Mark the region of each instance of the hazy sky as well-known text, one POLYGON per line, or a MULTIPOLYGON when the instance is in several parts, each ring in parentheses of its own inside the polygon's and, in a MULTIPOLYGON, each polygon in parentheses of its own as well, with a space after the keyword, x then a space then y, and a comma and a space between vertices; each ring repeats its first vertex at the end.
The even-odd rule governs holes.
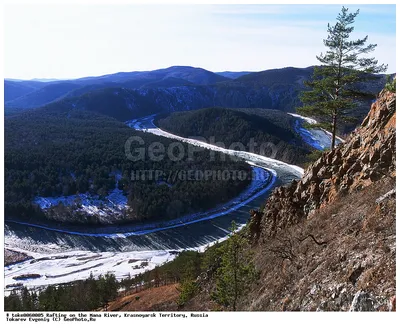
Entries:
MULTIPOLYGON (((4 76, 10 78, 69 78, 99 75, 123 71, 149 70, 177 65, 187 65, 204 68, 213 71, 254 71, 291 66, 304 67, 317 64, 316 55, 326 51, 321 40, 327 36, 327 23, 334 23, 341 6, 336 5, 148 5, 7 5, 4 9, 4 76)), ((379 44, 373 55, 381 62, 389 65, 388 73, 395 72, 395 36, 396 12, 395 5, 348 5, 351 10, 361 9, 356 21, 353 37, 369 36, 369 42, 379 44)))

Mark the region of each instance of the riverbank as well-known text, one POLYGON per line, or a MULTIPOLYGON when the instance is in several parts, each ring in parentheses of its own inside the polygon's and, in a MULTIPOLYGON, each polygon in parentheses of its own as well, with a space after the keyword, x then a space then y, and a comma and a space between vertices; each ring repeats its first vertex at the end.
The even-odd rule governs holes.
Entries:
POLYGON ((253 186, 253 194, 246 199, 233 200, 216 211, 194 218, 190 222, 176 222, 166 227, 142 227, 133 231, 99 231, 99 235, 92 232, 77 231, 77 234, 72 234, 62 229, 49 230, 38 226, 23 226, 18 223, 8 222, 5 236, 6 248, 16 251, 23 251, 34 258, 5 268, 6 285, 11 285, 16 282, 14 278, 22 275, 30 278, 24 279, 23 284, 30 288, 40 288, 47 285, 60 284, 86 278, 92 273, 95 277, 112 271, 119 281, 128 275, 135 275, 172 260, 179 251, 190 249, 202 252, 208 246, 226 239, 229 235, 229 228, 232 220, 236 221, 240 230, 246 223, 249 217, 249 210, 257 208, 264 203, 268 192, 277 186, 285 184, 300 177, 303 173, 303 169, 294 165, 290 165, 280 161, 247 152, 225 149, 196 140, 182 138, 161 130, 154 126, 153 121, 154 117, 148 117, 131 123, 132 127, 145 132, 164 136, 231 155, 240 157, 252 165, 254 170, 261 170, 269 173, 266 181, 262 185, 259 180, 257 185, 263 187, 255 191, 253 186))

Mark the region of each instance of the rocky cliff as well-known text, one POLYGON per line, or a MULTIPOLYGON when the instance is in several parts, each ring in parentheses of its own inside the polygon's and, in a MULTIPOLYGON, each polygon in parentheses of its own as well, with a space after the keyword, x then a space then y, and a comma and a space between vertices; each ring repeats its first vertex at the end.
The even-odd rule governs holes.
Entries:
POLYGON ((245 310, 293 311, 395 311, 395 297, 396 219, 395 182, 396 94, 382 91, 362 124, 336 149, 326 152, 315 162, 307 168, 302 179, 284 187, 277 188, 269 198, 262 212, 253 211, 250 223, 257 268, 260 272, 260 278, 241 305, 245 310))
POLYGON ((345 142, 332 151, 327 151, 315 162, 307 168, 302 179, 298 181, 294 181, 289 186, 277 188, 270 197, 265 207, 263 216, 257 216, 261 222, 256 223, 261 226, 260 236, 263 240, 275 236, 276 232, 305 219, 317 209, 325 206, 353 191, 358 191, 368 186, 387 175, 395 176, 396 130, 395 122, 396 118, 396 94, 385 91, 381 91, 377 100, 372 106, 369 113, 360 126, 349 136, 345 142))
MULTIPOLYGON (((257 273, 255 280, 238 300, 236 308, 241 311, 396 311, 396 238, 395 139, 396 95, 389 92, 381 92, 361 126, 349 136, 347 140, 335 150, 324 153, 321 158, 309 167, 300 181, 294 181, 289 186, 277 188, 270 197, 263 211, 252 211, 250 223, 240 234, 244 237, 250 237, 252 244, 247 254, 253 257, 257 273)), ((216 274, 221 262, 221 253, 216 247, 206 250, 199 270, 203 270, 191 286, 184 289, 184 304, 176 305, 177 294, 164 296, 161 287, 157 292, 157 304, 151 310, 159 309, 195 311, 232 310, 229 306, 225 307, 216 303, 211 296, 217 287, 216 274)), ((120 299, 115 303, 117 309, 128 310, 121 305, 129 305, 129 300, 120 299)), ((140 294, 140 298, 152 298, 155 294, 151 290, 147 293, 140 294)))

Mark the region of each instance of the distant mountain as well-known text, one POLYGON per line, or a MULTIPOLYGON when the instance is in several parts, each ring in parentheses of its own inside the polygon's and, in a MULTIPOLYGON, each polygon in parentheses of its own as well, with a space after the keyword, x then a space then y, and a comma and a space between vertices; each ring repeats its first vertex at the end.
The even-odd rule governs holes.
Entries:
POLYGON ((175 66, 167 68, 152 71, 136 72, 123 72, 95 77, 88 77, 71 80, 42 82, 30 80, 28 81, 5 81, 5 104, 7 107, 30 108, 41 106, 66 96, 76 96, 81 95, 89 90, 93 90, 116 86, 133 89, 144 88, 165 88, 188 85, 212 85, 219 82, 227 81, 229 79, 212 72, 203 69, 186 66, 175 66), (77 90, 83 88, 82 92, 77 90), (25 97, 17 100, 16 99, 21 97, 25 97), (77 92, 70 93, 74 90, 77 92))
MULTIPOLYGON (((121 79, 127 78, 127 73, 118 73, 112 78, 101 77, 102 83, 94 83, 73 89, 66 94, 64 99, 76 98, 67 102, 81 108, 94 111, 114 117, 120 120, 126 120, 156 113, 165 113, 197 109, 214 106, 232 108, 266 108, 277 109, 288 112, 294 111, 295 106, 299 106, 298 94, 304 87, 298 80, 310 77, 312 70, 296 69, 284 69, 272 74, 268 71, 259 73, 251 73, 232 80, 204 70, 185 67, 173 67, 149 72, 133 73, 136 78, 122 82, 121 79), (189 80, 199 83, 207 81, 205 79, 209 81, 224 80, 213 84, 205 85, 195 84, 189 80)), ((78 79, 73 83, 79 83, 78 79)))
POLYGON ((212 72, 205 70, 201 68, 196 68, 188 66, 173 66, 169 68, 152 71, 152 74, 159 74, 163 76, 163 78, 172 77, 186 80, 194 84, 202 85, 206 85, 215 84, 215 83, 229 80, 229 78, 224 77, 212 72))
POLYGON ((63 108, 78 109, 94 112, 113 117, 121 121, 125 121, 137 117, 144 116, 162 111, 162 107, 157 104, 154 100, 153 95, 139 90, 132 90, 124 88, 109 88, 105 89, 95 90, 74 98, 66 98, 57 103, 53 103, 47 106, 49 108, 57 108, 61 102, 63 108))
POLYGON ((223 72, 216 72, 216 74, 232 79, 235 79, 239 77, 253 72, 247 71, 235 72, 229 71, 225 71, 223 72))
POLYGON ((39 89, 45 85, 45 84, 40 82, 34 81, 25 81, 11 80, 7 79, 5 80, 4 81, 4 101, 6 102, 11 101, 32 92, 39 89))
MULTIPOLYGON (((285 111, 293 111, 294 105, 296 104, 297 96, 295 92, 289 92, 285 89, 276 91, 275 90, 261 89, 256 90, 245 85, 232 85, 219 84, 211 86, 203 86, 193 85, 163 88, 147 88, 133 89, 114 87, 94 90, 80 95, 81 89, 73 90, 69 95, 76 95, 74 98, 68 97, 62 99, 58 102, 54 102, 48 105, 54 107, 60 106, 60 102, 83 109, 94 111, 122 120, 126 120, 157 113, 168 113, 172 112, 193 110, 213 106, 235 108, 268 108, 277 109, 285 111)), ((89 86, 84 89, 93 88, 93 86, 89 86)))
MULTIPOLYGON (((299 93, 306 89, 303 82, 311 77, 314 67, 302 68, 296 68, 290 67, 250 73, 234 79, 227 78, 203 69, 183 66, 175 66, 169 68, 146 72, 119 73, 97 77, 91 77, 68 81, 50 82, 46 83, 38 82, 41 87, 27 94, 12 100, 6 101, 5 106, 9 108, 26 108, 39 107, 51 102, 80 97, 90 93, 80 100, 76 99, 68 103, 81 104, 85 108, 123 120, 132 119, 144 115, 197 109, 209 107, 242 108, 263 108, 276 109, 286 112, 295 112, 295 108, 301 105, 299 93)), ((356 113, 357 122, 340 127, 342 134, 351 131, 362 119, 369 110, 370 102, 361 103, 356 113)), ((360 88, 376 94, 385 84, 385 76, 381 75, 376 80, 360 85, 360 88)), ((32 87, 33 80, 22 82, 12 82, 20 85, 32 87)), ((10 94, 7 89, 10 81, 5 81, 6 93, 10 94)), ((19 92, 24 93, 27 88, 19 92)))
POLYGON ((270 86, 278 84, 284 85, 288 84, 293 85, 299 85, 303 88, 303 81, 310 78, 313 72, 314 67, 301 68, 287 67, 285 68, 277 69, 273 69, 257 72, 250 73, 242 76, 237 79, 237 82, 249 83, 253 84, 261 85, 270 86))
POLYGON ((47 78, 36 78, 29 80, 32 81, 37 81, 46 83, 48 82, 52 82, 59 81, 59 79, 47 78))
POLYGON ((113 74, 109 74, 97 77, 88 77, 72 80, 76 83, 83 84, 111 83, 120 83, 131 84, 137 82, 134 86, 136 87, 140 87, 145 84, 152 82, 160 81, 172 78, 186 81, 194 84, 203 85, 208 85, 223 81, 230 80, 227 78, 201 68, 197 68, 188 66, 173 66, 168 68, 148 71, 121 72, 113 74))
POLYGON ((4 83, 4 101, 7 102, 22 96, 35 90, 35 89, 27 85, 22 84, 18 82, 5 80, 4 83))
MULTIPOLYGON (((54 101, 65 96, 69 92, 80 87, 79 85, 73 83, 65 82, 60 82, 58 83, 44 83, 43 87, 36 89, 19 97, 9 101, 5 101, 5 106, 9 107, 24 108, 33 108, 41 106, 54 101)), ((27 84, 23 82, 14 82, 20 84, 21 88, 26 87, 27 84)), ((6 92, 9 92, 7 87, 5 86, 6 92)))
POLYGON ((35 78, 28 80, 21 79, 5 78, 5 81, 22 82, 45 82, 43 83, 51 82, 60 81, 60 79, 46 78, 35 78))
MULTIPOLYGON (((166 88, 180 86, 193 85, 195 84, 184 79, 172 77, 166 77, 166 78, 152 82, 147 83, 142 85, 141 88, 166 88)), ((128 81, 125 85, 129 84, 129 82, 128 81)))

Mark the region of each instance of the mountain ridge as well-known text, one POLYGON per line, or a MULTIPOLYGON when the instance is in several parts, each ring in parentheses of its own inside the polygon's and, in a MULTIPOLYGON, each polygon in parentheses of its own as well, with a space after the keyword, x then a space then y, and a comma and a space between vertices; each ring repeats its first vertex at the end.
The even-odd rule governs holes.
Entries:
MULTIPOLYGON (((15 108, 12 113, 17 113, 18 109, 38 107, 59 102, 71 102, 70 98, 82 96, 86 99, 97 96, 105 100, 110 88, 119 88, 121 94, 130 94, 126 99, 114 100, 118 103, 126 102, 128 107, 136 108, 129 119, 138 118, 135 113, 139 113, 144 116, 159 113, 190 110, 211 107, 242 108, 261 108, 276 109, 286 112, 294 112, 296 107, 302 106, 298 94, 306 88, 302 82, 310 77, 312 73, 312 67, 304 68, 295 68, 291 67, 250 73, 234 79, 228 79, 211 72, 199 68, 183 67, 173 67, 149 72, 117 73, 113 75, 119 77, 115 80, 101 77, 94 82, 85 78, 80 82, 73 80, 69 82, 62 81, 45 83, 41 82, 35 82, 46 87, 37 90, 27 89, 31 92, 27 95, 21 95, 24 91, 15 91, 20 96, 5 103, 6 109, 15 108), (132 74, 137 76, 133 79, 126 79, 123 74, 132 74), (56 91, 51 94, 52 88, 56 91)), ((384 76, 378 76, 378 80, 361 86, 373 94, 381 90, 385 82, 384 76)), ((359 124, 369 109, 370 102, 361 103, 355 114, 359 124)), ((340 125, 340 133, 348 133, 354 128, 355 123, 340 125)), ((118 117, 112 107, 112 99, 108 99, 109 108, 109 116, 118 117)), ((7 88, 11 82, 5 81, 6 94, 8 93, 7 88)), ((29 87, 34 82, 30 81, 29 87)), ((129 113, 129 109, 124 111, 129 113)))

